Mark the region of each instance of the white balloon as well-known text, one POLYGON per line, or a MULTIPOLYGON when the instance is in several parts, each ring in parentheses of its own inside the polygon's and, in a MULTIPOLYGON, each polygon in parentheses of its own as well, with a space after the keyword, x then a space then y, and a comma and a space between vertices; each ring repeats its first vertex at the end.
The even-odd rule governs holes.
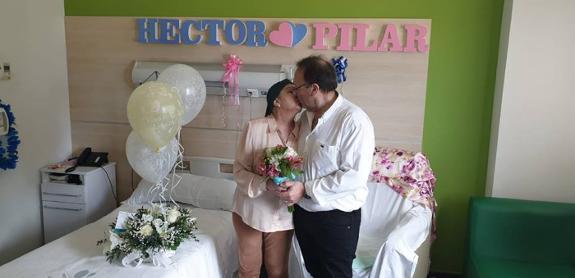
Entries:
POLYGON ((184 113, 182 117, 182 125, 185 125, 193 120, 201 110, 205 102, 206 94, 206 88, 205 83, 198 71, 188 65, 180 64, 175 64, 165 69, 159 76, 157 80, 176 88, 181 98, 184 108, 184 113))
POLYGON ((162 179, 168 175, 176 162, 178 154, 179 146, 176 138, 172 139, 169 143, 157 152, 148 147, 135 131, 132 131, 128 137, 126 143, 126 153, 129 163, 136 172, 144 179, 153 183, 159 183, 162 179))

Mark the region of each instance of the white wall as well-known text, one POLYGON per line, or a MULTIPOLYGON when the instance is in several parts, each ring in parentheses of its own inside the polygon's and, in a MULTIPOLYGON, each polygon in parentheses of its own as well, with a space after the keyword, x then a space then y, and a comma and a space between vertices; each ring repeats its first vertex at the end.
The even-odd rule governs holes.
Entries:
POLYGON ((487 190, 487 195, 523 199, 554 201, 575 203, 575 20, 575 0, 516 0, 511 2, 507 0, 503 18, 500 60, 494 105, 491 148, 487 190))
POLYGON ((66 158, 71 153, 71 142, 64 23, 64 7, 63 0, 1 0, 0 5, 0 61, 10 62, 12 69, 12 80, 0 82, 0 98, 11 105, 16 118, 17 127, 22 142, 19 148, 20 160, 15 170, 0 171, 0 265, 42 244, 42 228, 38 169, 45 164, 66 158))

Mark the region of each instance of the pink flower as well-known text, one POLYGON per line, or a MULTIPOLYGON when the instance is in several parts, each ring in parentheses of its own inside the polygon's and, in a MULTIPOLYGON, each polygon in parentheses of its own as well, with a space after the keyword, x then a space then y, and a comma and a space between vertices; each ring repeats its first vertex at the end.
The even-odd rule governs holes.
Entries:
POLYGON ((274 147, 266 148, 263 152, 263 157, 261 162, 257 164, 255 170, 263 176, 272 177, 278 177, 283 176, 291 178, 295 178, 296 176, 300 175, 303 167, 303 158, 298 155, 293 149, 282 145, 278 145, 274 147))
POLYGON ((295 157, 291 156, 293 157, 288 157, 289 165, 290 163, 291 168, 298 169, 302 170, 301 169, 303 165, 303 158, 298 156, 296 157, 295 157))
POLYGON ((279 176, 280 172, 279 171, 275 165, 269 165, 267 169, 266 175, 269 177, 275 177, 279 176))

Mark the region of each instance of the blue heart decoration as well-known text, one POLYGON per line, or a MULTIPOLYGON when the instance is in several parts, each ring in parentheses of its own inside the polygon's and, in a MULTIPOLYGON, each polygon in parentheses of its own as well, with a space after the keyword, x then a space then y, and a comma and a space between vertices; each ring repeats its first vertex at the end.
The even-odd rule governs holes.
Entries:
POLYGON ((292 47, 293 47, 301 42, 305 37, 307 33, 307 26, 304 24, 295 24, 291 22, 289 22, 289 23, 292 28, 293 37, 292 42, 292 47))

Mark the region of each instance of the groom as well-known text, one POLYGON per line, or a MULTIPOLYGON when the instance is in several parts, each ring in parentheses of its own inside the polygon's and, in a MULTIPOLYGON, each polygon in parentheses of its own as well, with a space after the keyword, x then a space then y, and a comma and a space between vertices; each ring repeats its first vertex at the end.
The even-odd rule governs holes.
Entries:
POLYGON ((318 56, 311 56, 298 61, 294 79, 293 92, 307 112, 302 114, 298 150, 304 158, 303 175, 303 182, 289 181, 282 184, 286 191, 277 193, 280 198, 288 203, 294 203, 295 210, 293 216, 295 233, 301 249, 307 270, 315 277, 352 277, 352 262, 354 258, 358 240, 361 217, 361 207, 364 203, 368 194, 367 181, 371 167, 374 148, 374 130, 370 119, 362 109, 347 100, 337 92, 336 72, 330 62, 318 56))

